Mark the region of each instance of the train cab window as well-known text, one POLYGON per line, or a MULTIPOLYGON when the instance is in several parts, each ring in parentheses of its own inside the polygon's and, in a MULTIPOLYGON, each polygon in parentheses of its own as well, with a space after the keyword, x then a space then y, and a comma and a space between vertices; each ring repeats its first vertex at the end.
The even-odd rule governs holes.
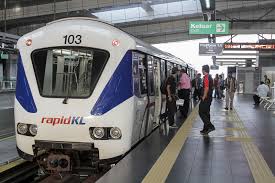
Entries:
POLYGON ((85 98, 89 97, 92 93, 98 80, 109 57, 109 53, 106 51, 96 49, 79 47, 59 47, 57 48, 48 48, 44 49, 36 50, 32 53, 32 61, 40 93, 42 96, 46 97, 69 98, 67 97, 76 98, 85 98))

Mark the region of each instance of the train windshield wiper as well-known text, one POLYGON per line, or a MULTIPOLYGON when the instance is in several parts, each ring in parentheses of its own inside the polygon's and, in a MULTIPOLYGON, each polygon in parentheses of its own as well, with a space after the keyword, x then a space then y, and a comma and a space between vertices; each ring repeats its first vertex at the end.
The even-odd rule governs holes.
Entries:
POLYGON ((69 96, 66 96, 63 101, 62 103, 65 104, 69 104, 67 102, 69 98, 69 96))
POLYGON ((66 89, 67 93, 62 103, 64 104, 68 104, 68 100, 70 96, 71 90, 71 86, 72 88, 71 83, 71 74, 73 73, 68 73, 68 77, 69 75, 68 80, 66 83, 66 89))

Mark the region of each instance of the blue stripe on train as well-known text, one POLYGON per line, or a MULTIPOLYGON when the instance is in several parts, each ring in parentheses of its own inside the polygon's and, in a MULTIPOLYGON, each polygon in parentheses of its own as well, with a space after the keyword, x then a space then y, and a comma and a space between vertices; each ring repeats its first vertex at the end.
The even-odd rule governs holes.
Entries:
POLYGON ((25 71, 23 65, 21 56, 19 55, 18 59, 17 68, 17 74, 16 93, 16 98, 23 108, 28 112, 32 113, 36 113, 37 111, 37 109, 31 92, 28 81, 26 77, 25 71))
POLYGON ((109 111, 126 100, 133 96, 132 72, 132 53, 131 51, 127 51, 127 52, 118 66, 115 71, 111 78, 108 82, 96 103, 91 112, 92 115, 102 115, 109 111))

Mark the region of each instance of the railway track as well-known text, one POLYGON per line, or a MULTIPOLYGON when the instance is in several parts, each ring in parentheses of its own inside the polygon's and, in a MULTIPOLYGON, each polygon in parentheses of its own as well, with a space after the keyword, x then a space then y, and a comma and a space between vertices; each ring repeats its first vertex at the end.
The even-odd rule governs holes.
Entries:
POLYGON ((15 161, 8 164, 4 166, 0 167, 0 183, 54 183, 93 183, 97 181, 105 172, 97 173, 99 174, 90 175, 66 174, 65 174, 43 175, 39 174, 39 167, 36 163, 32 162, 25 161, 21 159, 19 159, 15 161))
POLYGON ((38 182, 41 183, 79 183, 94 183, 104 174, 90 175, 91 176, 76 175, 66 174, 68 175, 63 175, 62 177, 59 175, 53 175, 49 176, 44 179, 38 182))
POLYGON ((5 165, 7 168, 4 167, 0 174, 0 183, 8 183, 10 182, 15 183, 26 182, 30 182, 37 176, 38 166, 37 164, 20 159, 13 162, 9 163, 11 164, 5 165))

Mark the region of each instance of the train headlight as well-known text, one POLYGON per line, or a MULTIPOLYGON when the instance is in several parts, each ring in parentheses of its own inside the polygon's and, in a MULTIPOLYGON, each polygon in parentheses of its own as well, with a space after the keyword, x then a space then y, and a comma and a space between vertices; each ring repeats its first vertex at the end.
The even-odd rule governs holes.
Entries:
POLYGON ((103 138, 105 134, 104 129, 100 127, 97 127, 93 129, 93 135, 94 137, 99 139, 103 138))
POLYGON ((27 133, 28 131, 28 125, 23 123, 18 123, 17 128, 18 133, 23 135, 27 133))
POLYGON ((26 42, 27 47, 28 46, 31 46, 32 44, 32 39, 28 39, 26 42))
POLYGON ((34 137, 37 133, 37 125, 31 124, 29 128, 30 135, 31 133, 34 137))
POLYGON ((110 129, 110 135, 113 139, 117 139, 121 138, 122 134, 121 135, 121 130, 119 128, 115 127, 114 127, 110 129))

